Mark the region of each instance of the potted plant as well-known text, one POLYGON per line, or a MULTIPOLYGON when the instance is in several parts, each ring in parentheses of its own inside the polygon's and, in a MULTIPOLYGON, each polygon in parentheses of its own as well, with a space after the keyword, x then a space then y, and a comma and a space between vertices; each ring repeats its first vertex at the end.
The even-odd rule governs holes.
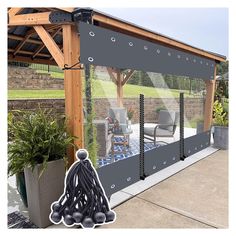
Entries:
POLYGON ((11 123, 9 121, 9 131, 12 136, 12 140, 9 144, 8 153, 8 175, 18 175, 24 171, 29 214, 31 221, 39 227, 46 227, 52 223, 49 221, 50 207, 51 203, 60 196, 63 191, 64 186, 65 166, 67 158, 66 153, 67 148, 70 144, 74 146, 73 142, 74 138, 66 132, 66 124, 65 119, 61 120, 54 119, 51 111, 38 109, 40 110, 34 112, 26 111, 21 111, 15 112, 11 123))
POLYGON ((213 121, 214 131, 213 135, 214 141, 214 146, 221 149, 228 149, 228 113, 226 109, 229 109, 223 107, 222 103, 217 100, 214 102, 213 111, 213 121))
POLYGON ((130 107, 127 112, 128 122, 129 127, 131 127, 131 121, 133 117, 135 112, 133 108, 131 107, 130 107))
POLYGON ((199 116, 200 117, 196 117, 193 121, 194 125, 195 128, 196 126, 196 133, 198 134, 203 132, 204 130, 204 118, 199 116))

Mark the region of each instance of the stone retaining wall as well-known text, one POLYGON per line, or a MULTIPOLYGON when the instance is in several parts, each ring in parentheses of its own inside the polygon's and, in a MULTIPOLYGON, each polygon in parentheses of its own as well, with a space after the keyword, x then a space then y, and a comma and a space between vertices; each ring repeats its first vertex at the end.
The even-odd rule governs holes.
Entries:
MULTIPOLYGON (((39 105, 42 108, 49 108, 55 110, 56 113, 60 114, 64 114, 65 110, 65 104, 64 99, 24 99, 19 100, 8 100, 8 111, 17 110, 33 110, 38 109, 39 105)), ((145 98, 145 122, 151 122, 156 121, 157 115, 155 110, 159 107, 163 107, 164 105, 170 110, 174 110, 178 111, 179 103, 179 99, 167 98, 162 99, 158 98, 145 98)), ((185 114, 187 119, 190 120, 196 117, 203 115, 203 99, 197 98, 185 98, 185 114)), ((109 107, 113 107, 116 106, 116 99, 98 98, 94 100, 96 119, 103 119, 108 116, 109 107)), ((138 122, 139 112, 139 98, 125 98, 124 101, 124 105, 127 109, 132 108, 135 112, 134 116, 132 120, 134 123, 138 122)))
POLYGON ((44 73, 38 73, 33 69, 26 67, 19 67, 9 66, 8 69, 8 89, 55 89, 57 90, 64 89, 64 80, 62 79, 51 78, 50 74, 44 73))

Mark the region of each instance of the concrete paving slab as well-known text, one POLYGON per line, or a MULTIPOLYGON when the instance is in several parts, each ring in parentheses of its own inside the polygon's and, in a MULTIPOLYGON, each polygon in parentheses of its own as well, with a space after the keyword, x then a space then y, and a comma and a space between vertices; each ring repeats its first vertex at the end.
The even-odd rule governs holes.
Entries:
POLYGON ((136 183, 127 187, 120 191, 127 193, 127 194, 136 195, 146 190, 160 182, 179 172, 197 162, 201 160, 218 151, 218 149, 211 147, 209 147, 185 159, 185 161, 180 161, 146 178, 145 181, 139 181, 136 183))
POLYGON ((167 210, 147 201, 135 197, 114 209, 117 215, 116 221, 111 224, 106 224, 98 228, 212 228, 207 225, 174 212, 167 210))
POLYGON ((228 228, 228 151, 218 151, 209 157, 180 172, 168 179, 160 183, 139 195, 140 198, 147 200, 161 206, 180 213, 219 228, 228 228))

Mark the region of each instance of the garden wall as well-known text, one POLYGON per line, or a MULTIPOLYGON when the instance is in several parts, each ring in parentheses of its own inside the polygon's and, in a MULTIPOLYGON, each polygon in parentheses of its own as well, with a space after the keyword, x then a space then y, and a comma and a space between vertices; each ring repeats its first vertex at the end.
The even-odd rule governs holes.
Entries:
MULTIPOLYGON (((29 99, 25 100, 21 99, 22 100, 8 100, 8 111, 17 110, 31 110, 38 109, 39 104, 41 108, 49 108, 55 110, 56 113, 60 114, 64 114, 65 110, 65 104, 64 99, 29 99)), ((161 99, 159 98, 145 98, 145 122, 156 122, 156 118, 157 116, 155 112, 156 108, 165 106, 169 109, 178 111, 178 99, 168 98, 161 99)), ((190 120, 197 116, 203 116, 203 99, 199 98, 185 98, 185 109, 186 119, 190 120)), ((97 98, 94 101, 96 115, 96 119, 105 119, 108 115, 108 110, 110 106, 116 106, 116 99, 97 98)), ((139 98, 124 98, 124 105, 127 109, 132 108, 135 112, 133 119, 132 118, 133 123, 138 122, 139 112, 139 98)))
POLYGON ((51 74, 44 73, 40 73, 36 72, 36 70, 26 67, 19 67, 9 66, 8 69, 8 89, 45 89, 55 89, 57 90, 64 89, 64 80, 62 79, 53 78, 49 75, 51 74))

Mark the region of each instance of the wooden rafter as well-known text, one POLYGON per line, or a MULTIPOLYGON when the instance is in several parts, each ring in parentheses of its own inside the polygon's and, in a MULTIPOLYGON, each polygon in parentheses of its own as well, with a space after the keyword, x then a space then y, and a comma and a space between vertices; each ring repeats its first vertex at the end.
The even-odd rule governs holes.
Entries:
POLYGON ((37 33, 47 48, 49 52, 50 52, 54 59, 57 63, 60 68, 63 68, 64 66, 64 56, 62 52, 58 46, 49 33, 45 30, 43 26, 34 26, 34 28, 37 33))
POLYGON ((20 12, 20 11, 24 9, 22 8, 10 8, 8 11, 9 18, 10 18, 14 16, 20 12))
MULTIPOLYGON (((23 50, 19 50, 18 52, 19 54, 23 54, 32 56, 34 53, 34 52, 23 50)), ((43 53, 39 53, 38 56, 43 57, 51 58, 50 57, 52 56, 49 54, 43 53)), ((14 55, 15 49, 10 48, 9 47, 8 52, 13 53, 13 56, 16 56, 14 55)))
POLYGON ((42 64, 57 65, 55 61, 50 61, 47 59, 41 59, 35 58, 37 59, 32 59, 31 57, 15 56, 14 57, 11 53, 9 56, 8 54, 8 60, 11 61, 17 61, 22 62, 33 63, 42 64))
POLYGON ((116 73, 118 72, 113 69, 108 67, 107 66, 107 70, 110 77, 113 82, 117 85, 117 80, 113 73, 115 72, 116 73))
POLYGON ((134 71, 135 70, 130 70, 124 77, 122 81, 122 86, 124 86, 131 77, 133 75, 134 71))
MULTIPOLYGON (((10 34, 8 34, 8 38, 13 40, 22 41, 26 38, 21 36, 10 34)), ((27 39, 26 40, 27 43, 37 44, 41 45, 42 43, 42 41, 34 39, 29 39, 31 38, 27 39)))
MULTIPOLYGON (((45 47, 45 46, 43 43, 35 52, 32 57, 35 58, 45 47)), ((61 32, 61 28, 57 29, 54 33, 53 32, 51 36, 52 38, 53 40, 54 38, 59 32, 60 30, 61 32)))
POLYGON ((56 9, 68 12, 70 13, 73 12, 75 8, 56 8, 56 9))
POLYGON ((28 32, 24 38, 18 45, 15 49, 14 53, 12 54, 16 55, 24 45, 31 36, 32 36, 33 32, 28 32))
POLYGON ((15 15, 11 17, 9 17, 9 21, 8 26, 18 26, 22 25, 26 26, 35 25, 44 25, 51 24, 50 20, 49 19, 49 14, 50 16, 51 12, 44 12, 42 13, 33 13, 27 14, 15 15))

